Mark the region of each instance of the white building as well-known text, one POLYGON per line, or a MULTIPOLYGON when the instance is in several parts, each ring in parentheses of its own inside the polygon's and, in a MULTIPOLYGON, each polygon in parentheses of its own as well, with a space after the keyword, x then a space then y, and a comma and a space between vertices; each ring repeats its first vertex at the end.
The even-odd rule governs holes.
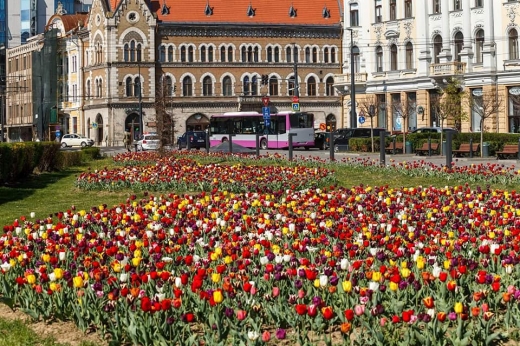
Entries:
MULTIPOLYGON (((360 104, 369 94, 376 98, 382 106, 374 119, 375 125, 398 131, 404 130, 398 112, 390 105, 401 102, 410 102, 416 105, 417 112, 408 116, 408 130, 418 127, 440 125, 431 105, 432 97, 453 77, 459 78, 464 90, 478 96, 484 93, 494 92, 505 101, 503 109, 485 123, 485 132, 520 132, 520 106, 513 102, 512 97, 520 94, 520 61, 518 39, 520 28, 520 3, 516 0, 501 1, 493 0, 423 0, 419 1, 405 0, 345 0, 343 59, 343 75, 336 79, 336 89, 347 92, 342 126, 367 126, 359 122, 359 115, 364 115, 360 104), (353 66, 355 75, 357 109, 355 117, 350 116, 350 73, 353 66)), ((475 111, 467 109, 468 119, 459 124, 449 124, 457 126, 463 131, 480 131, 480 117, 475 111)))

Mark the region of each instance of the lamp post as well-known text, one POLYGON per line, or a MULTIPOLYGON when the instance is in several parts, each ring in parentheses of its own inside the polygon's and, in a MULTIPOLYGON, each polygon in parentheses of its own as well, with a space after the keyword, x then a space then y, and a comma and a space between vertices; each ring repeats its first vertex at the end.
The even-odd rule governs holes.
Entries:
POLYGON ((346 30, 350 31, 350 84, 351 105, 350 120, 350 124, 351 128, 356 128, 357 126, 356 112, 355 89, 355 73, 354 62, 353 39, 353 29, 347 28, 346 30))
POLYGON ((144 131, 143 126, 142 105, 142 87, 140 71, 140 55, 138 52, 137 56, 138 72, 139 93, 138 97, 139 107, 139 127, 140 135, 143 135, 144 131))

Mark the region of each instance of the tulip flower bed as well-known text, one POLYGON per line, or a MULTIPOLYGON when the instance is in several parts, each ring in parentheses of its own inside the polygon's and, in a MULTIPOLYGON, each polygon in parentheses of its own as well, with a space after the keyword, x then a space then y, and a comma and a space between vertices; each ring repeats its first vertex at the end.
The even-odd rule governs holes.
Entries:
POLYGON ((130 156, 118 156, 114 160, 124 162, 124 166, 111 169, 88 171, 79 175, 75 186, 87 190, 106 190, 111 191, 130 188, 139 191, 210 191, 215 188, 234 192, 246 192, 253 191, 273 192, 282 190, 287 187, 294 189, 302 189, 333 184, 335 180, 333 173, 326 169, 317 167, 309 168, 301 165, 285 166, 247 166, 239 163, 231 165, 215 163, 201 164, 193 159, 173 156, 160 157, 156 155, 156 163, 152 165, 145 164, 151 159, 149 155, 144 156, 143 160, 144 164, 140 166, 135 164, 140 155, 136 154, 130 156))
POLYGON ((516 340, 520 326, 520 195, 515 192, 483 189, 472 190, 466 186, 440 188, 422 187, 397 189, 358 186, 350 189, 337 188, 235 193, 215 189, 194 195, 149 195, 142 201, 132 197, 124 204, 110 208, 103 204, 88 211, 68 210, 38 221, 23 217, 4 228, 0 241, 0 297, 4 302, 22 309, 38 320, 71 319, 83 330, 96 329, 114 344, 219 345, 299 344, 304 345, 351 343, 358 345, 489 345, 504 337, 516 340))

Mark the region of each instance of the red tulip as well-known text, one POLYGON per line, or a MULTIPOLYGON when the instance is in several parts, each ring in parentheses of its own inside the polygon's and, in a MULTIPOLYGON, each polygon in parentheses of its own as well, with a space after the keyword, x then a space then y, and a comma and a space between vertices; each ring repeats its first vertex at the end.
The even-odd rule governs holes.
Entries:
POLYGON ((439 279, 441 282, 445 282, 447 279, 448 274, 445 272, 441 272, 439 275, 439 279))
POLYGON ((326 320, 329 320, 333 318, 335 314, 334 313, 333 308, 330 306, 326 306, 321 309, 321 312, 323 316, 326 320))
POLYGON ((452 280, 448 282, 447 283, 447 289, 450 291, 455 291, 455 290, 457 286, 456 282, 452 280))
POLYGON ((437 315, 437 320, 441 322, 444 322, 446 320, 447 314, 444 312, 438 312, 437 315))
POLYGON ((430 296, 431 297, 427 297, 423 299, 423 302, 426 308, 429 309, 433 308, 434 306, 434 299, 430 296))
POLYGON ((295 309, 298 315, 303 315, 307 313, 307 306, 304 304, 296 304, 295 307, 295 309))
POLYGON ((500 282, 496 281, 497 282, 493 282, 491 286, 493 291, 496 292, 498 292, 500 289, 500 282))
POLYGON ((345 318, 349 321, 352 321, 353 320, 355 315, 353 309, 348 309, 344 311, 345 318))
POLYGON ((316 305, 314 304, 312 304, 308 306, 308 308, 307 312, 310 317, 315 317, 317 314, 318 310, 316 305))
POLYGON ((141 300, 141 309, 145 312, 147 312, 151 310, 152 306, 151 299, 145 296, 141 300))
POLYGON ((410 322, 411 318, 413 314, 413 310, 402 311, 402 318, 403 322, 410 322))

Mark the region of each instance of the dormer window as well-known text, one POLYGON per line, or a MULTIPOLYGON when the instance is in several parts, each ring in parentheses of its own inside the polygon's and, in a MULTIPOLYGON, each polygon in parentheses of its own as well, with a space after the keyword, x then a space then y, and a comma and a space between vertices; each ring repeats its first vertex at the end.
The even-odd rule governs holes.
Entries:
POLYGON ((166 5, 166 3, 163 3, 162 7, 161 8, 161 13, 162 15, 166 15, 169 14, 169 9, 166 5))
POLYGON ((330 10, 325 6, 323 9, 322 14, 323 18, 330 18, 330 10))
POLYGON ((297 11, 293 6, 292 4, 289 10, 289 15, 291 18, 295 18, 297 15, 297 11))
POLYGON ((211 16, 213 13, 213 9, 210 7, 209 2, 206 4, 205 11, 204 11, 206 16, 211 16))
POLYGON ((254 17, 255 15, 255 8, 254 10, 252 6, 250 2, 248 9, 247 10, 247 16, 250 17, 254 17))

